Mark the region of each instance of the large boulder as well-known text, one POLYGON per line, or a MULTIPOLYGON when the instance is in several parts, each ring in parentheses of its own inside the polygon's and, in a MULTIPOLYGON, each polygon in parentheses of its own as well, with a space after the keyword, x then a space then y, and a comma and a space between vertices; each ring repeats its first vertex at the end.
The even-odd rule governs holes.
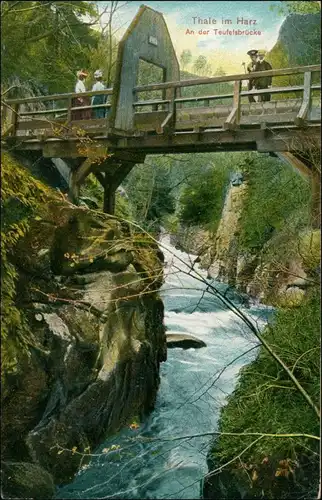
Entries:
POLYGON ((2 455, 6 461, 35 462, 53 475, 55 483, 64 483, 72 479, 82 459, 82 452, 92 450, 106 434, 113 433, 126 424, 135 416, 142 416, 153 408, 159 384, 159 364, 166 359, 166 340, 163 319, 163 304, 158 294, 163 278, 161 255, 156 244, 150 238, 133 235, 129 226, 108 215, 72 205, 59 194, 44 188, 17 164, 8 172, 6 158, 3 163, 6 192, 3 202, 6 219, 4 229, 18 228, 18 236, 6 250, 5 273, 2 277, 3 306, 6 319, 2 344, 2 455), (19 206, 10 210, 13 194, 19 206), (19 195, 19 189, 26 189, 29 197, 19 195), (14 188, 10 189, 11 175, 15 182, 14 188))
POLYGON ((167 333, 166 338, 167 348, 181 348, 185 349, 192 348, 197 348, 206 347, 206 343, 196 337, 183 333, 167 333))
POLYGON ((1 472, 2 494, 2 498, 7 499, 15 499, 20 498, 24 499, 29 498, 36 500, 50 499, 54 497, 55 489, 52 476, 42 468, 35 464, 22 462, 1 462, 1 472))

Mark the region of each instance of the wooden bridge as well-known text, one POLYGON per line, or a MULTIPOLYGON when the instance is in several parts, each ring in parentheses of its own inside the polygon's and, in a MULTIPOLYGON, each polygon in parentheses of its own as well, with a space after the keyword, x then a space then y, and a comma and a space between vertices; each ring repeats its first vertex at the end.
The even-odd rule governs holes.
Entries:
POLYGON ((113 213, 116 189, 136 163, 143 163, 146 154, 237 151, 253 151, 276 153, 283 156, 297 168, 301 168, 317 182, 316 172, 312 172, 312 166, 300 160, 296 153, 320 144, 321 107, 320 99, 321 83, 314 83, 321 70, 319 65, 279 69, 251 74, 252 79, 265 76, 279 77, 300 75, 301 84, 284 86, 274 86, 268 90, 272 101, 248 103, 248 95, 259 96, 267 93, 267 89, 248 91, 242 88, 250 76, 245 74, 193 79, 180 81, 179 66, 166 24, 161 13, 142 5, 121 41, 118 54, 116 76, 113 87, 102 91, 81 93, 82 96, 107 95, 106 105, 72 108, 73 99, 81 94, 72 93, 8 100, 3 103, 3 137, 17 152, 34 151, 40 156, 64 159, 70 169, 70 197, 77 203, 80 186, 88 174, 94 173, 105 189, 104 211, 113 213), (162 82, 145 85, 137 85, 140 60, 148 62, 162 69, 162 82), (107 108, 107 118, 73 121, 73 111, 103 108, 107 108), (208 93, 208 85, 223 84, 232 90, 226 93, 208 93), (147 92, 151 94, 162 93, 161 97, 140 99, 140 95, 147 92), (190 96, 182 95, 191 87, 190 96), (204 93, 200 97, 200 88, 204 88, 204 93))

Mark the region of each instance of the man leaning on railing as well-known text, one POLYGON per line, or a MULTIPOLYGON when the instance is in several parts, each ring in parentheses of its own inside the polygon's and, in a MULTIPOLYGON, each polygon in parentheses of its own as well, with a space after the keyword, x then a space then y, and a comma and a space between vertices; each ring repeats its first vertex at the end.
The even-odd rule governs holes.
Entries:
MULTIPOLYGON (((250 58, 250 62, 247 66, 247 72, 250 73, 254 72, 256 67, 257 61, 257 56, 258 52, 256 49, 252 49, 247 52, 247 56, 248 54, 250 58)), ((255 80, 250 78, 248 81, 248 89, 249 91, 254 89, 255 87, 255 80)), ((249 94, 248 99, 250 103, 255 102, 256 102, 255 97, 249 94)))
MULTIPOLYGON (((258 50, 258 60, 255 67, 255 71, 265 71, 272 70, 272 66, 265 59, 266 52, 262 50, 258 50)), ((264 77, 260 78, 255 78, 255 88, 259 90, 264 89, 271 87, 272 83, 272 77, 264 77)), ((265 102, 270 101, 271 97, 270 93, 258 95, 259 99, 257 100, 260 102, 265 102)))

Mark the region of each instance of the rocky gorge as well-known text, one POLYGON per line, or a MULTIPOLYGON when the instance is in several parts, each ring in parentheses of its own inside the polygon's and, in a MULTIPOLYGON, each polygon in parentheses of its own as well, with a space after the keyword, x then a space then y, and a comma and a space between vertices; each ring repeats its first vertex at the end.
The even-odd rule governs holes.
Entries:
MULTIPOLYGON (((245 249, 245 218, 247 214, 247 204, 250 197, 250 180, 247 176, 240 185, 229 184, 226 194, 217 230, 212 231, 206 227, 180 224, 178 230, 172 234, 171 241, 177 248, 198 255, 196 260, 203 269, 207 270, 207 278, 210 283, 221 282, 229 287, 225 294, 239 304, 249 299, 248 304, 265 304, 275 307, 274 319, 264 331, 263 337, 289 366, 297 367, 295 371, 297 379, 305 386, 317 406, 315 418, 310 408, 292 385, 286 373, 262 346, 255 361, 242 369, 234 392, 228 396, 226 405, 221 409, 218 430, 224 434, 214 439, 208 450, 208 472, 205 476, 202 490, 203 498, 237 499, 250 498, 300 498, 308 492, 310 497, 315 497, 319 487, 318 442, 319 438, 319 360, 320 302, 319 285, 320 279, 321 231, 305 223, 305 209, 301 208, 300 217, 294 210, 282 224, 271 227, 259 245, 245 249), (306 434, 309 428, 312 437, 302 445, 298 442, 278 442, 265 438, 265 434, 288 433, 296 432, 306 434), (312 356, 299 367, 297 362, 309 354, 312 356), (263 442, 258 443, 251 433, 258 436, 263 442), (241 437, 244 432, 250 435, 241 437)), ((303 192, 306 187, 303 181, 303 192)))
POLYGON ((240 244, 240 236, 243 211, 248 194, 248 186, 246 181, 239 186, 230 185, 227 192, 217 232, 213 233, 201 227, 181 225, 176 233, 171 236, 171 242, 177 247, 187 252, 197 254, 201 267, 207 270, 209 278, 228 284, 237 291, 241 297, 245 294, 257 301, 274 306, 293 305, 299 305, 312 285, 316 284, 320 260, 320 230, 308 228, 290 238, 286 231, 276 231, 270 235, 266 243, 252 252, 243 250, 240 244), (276 248, 281 254, 276 258, 276 248))
POLYGON ((166 358, 166 339, 163 321, 163 304, 157 293, 163 281, 162 254, 154 242, 142 234, 133 234, 129 226, 105 214, 70 204, 64 196, 33 178, 23 166, 7 153, 2 153, 2 312, 4 320, 2 324, 2 494, 4 498, 18 497, 49 498, 54 495, 54 485, 70 481, 82 462, 86 463, 87 456, 103 437, 147 413, 153 408, 159 384, 159 366, 166 358))

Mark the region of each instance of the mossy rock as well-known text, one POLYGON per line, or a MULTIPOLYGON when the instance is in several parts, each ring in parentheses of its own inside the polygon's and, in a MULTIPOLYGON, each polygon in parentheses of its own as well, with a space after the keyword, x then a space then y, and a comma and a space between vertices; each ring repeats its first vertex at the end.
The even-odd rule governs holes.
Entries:
POLYGON ((314 230, 304 234, 300 236, 298 246, 299 253, 303 262, 305 268, 309 271, 314 271, 320 265, 321 253, 321 230, 314 230))
POLYGON ((52 476, 44 469, 36 464, 24 462, 1 462, 2 498, 31 498, 35 500, 40 500, 53 498, 55 493, 55 489, 52 476))
POLYGON ((305 296, 305 292, 304 290, 297 287, 290 287, 284 292, 278 295, 274 305, 284 308, 297 307, 301 305, 303 301, 305 296))

